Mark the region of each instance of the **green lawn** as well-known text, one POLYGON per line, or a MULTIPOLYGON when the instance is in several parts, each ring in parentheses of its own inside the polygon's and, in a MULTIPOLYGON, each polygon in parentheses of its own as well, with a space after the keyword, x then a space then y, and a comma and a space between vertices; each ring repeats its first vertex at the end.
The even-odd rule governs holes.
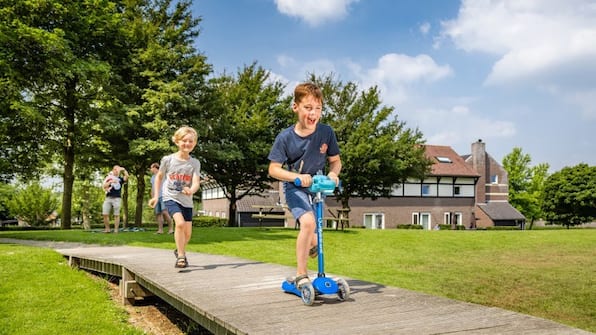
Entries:
MULTIPOLYGON (((480 304, 499 307, 552 320, 596 333, 596 229, 513 231, 444 231, 347 229, 343 231, 326 230, 324 234, 325 242, 326 272, 480 304)), ((292 229, 222 228, 194 228, 189 251, 236 256, 254 260, 293 266, 296 231, 292 229)), ((152 231, 114 234, 93 233, 75 230, 71 231, 38 231, 0 232, 0 237, 71 241, 101 244, 119 244, 174 249, 173 237, 169 235, 155 235, 152 231)), ((313 270, 317 269, 314 259, 309 267, 313 270)), ((10 262, 21 262, 20 257, 10 262)), ((44 272, 38 269, 39 277, 44 272)))
POLYGON ((109 295, 106 281, 94 279, 82 271, 73 271, 68 265, 64 257, 49 249, 10 244, 0 244, 0 334, 38 335, 69 334, 92 334, 96 335, 129 334, 144 334, 127 323, 128 317, 123 307, 115 305, 109 295))

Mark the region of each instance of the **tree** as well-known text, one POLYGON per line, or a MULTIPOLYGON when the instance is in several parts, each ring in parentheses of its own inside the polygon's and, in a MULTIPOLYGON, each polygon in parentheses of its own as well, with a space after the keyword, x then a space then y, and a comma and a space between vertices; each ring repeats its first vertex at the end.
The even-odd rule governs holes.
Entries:
POLYGON ((389 197, 395 185, 403 182, 410 178, 423 178, 430 170, 431 163, 424 154, 423 135, 417 130, 407 128, 405 122, 399 121, 393 107, 381 106, 378 88, 372 87, 360 92, 355 83, 349 82, 345 84, 337 80, 331 75, 321 77, 311 74, 309 79, 318 84, 323 92, 324 115, 322 121, 331 125, 335 130, 340 148, 342 163, 341 181, 343 186, 342 191, 336 194, 343 207, 349 209, 349 199, 354 196, 375 199, 381 197, 389 197))
POLYGON ((236 226, 236 203, 245 196, 258 195, 270 187, 270 180, 268 176, 268 154, 277 133, 289 124, 292 114, 289 109, 291 99, 283 97, 284 86, 278 82, 271 81, 267 71, 253 63, 238 71, 235 77, 224 74, 210 82, 215 95, 213 103, 210 107, 208 117, 204 119, 202 128, 208 131, 198 144, 203 169, 216 184, 223 189, 226 197, 229 201, 229 226, 236 226))
MULTIPOLYGON (((138 0, 129 4, 123 20, 126 30, 130 34, 127 44, 131 52, 113 64, 115 76, 114 95, 118 96, 118 105, 114 107, 124 112, 106 114, 110 127, 104 130, 102 136, 105 142, 104 157, 108 157, 127 167, 136 181, 136 208, 134 220, 135 225, 141 225, 144 200, 146 193, 145 177, 151 163, 159 161, 161 157, 172 152, 171 136, 180 125, 201 124, 205 114, 203 105, 209 97, 206 85, 206 77, 211 71, 211 66, 207 64, 205 56, 199 53, 194 46, 199 35, 198 25, 201 19, 192 17, 190 1, 157 0, 153 1, 138 0)), ((125 214, 128 208, 127 201, 122 201, 125 214)))
MULTIPOLYGON (((134 221, 140 225, 144 192, 144 177, 150 164, 171 150, 170 135, 180 122, 188 124, 201 117, 200 106, 204 93, 205 77, 211 71, 204 58, 194 47, 199 19, 193 19, 190 14, 191 1, 149 0, 135 0, 124 2, 104 0, 71 2, 49 1, 0 1, 0 70, 0 98, 1 118, 0 179, 9 180, 13 175, 37 173, 45 162, 57 162, 63 171, 62 228, 70 228, 74 179, 85 177, 92 170, 109 167, 117 162, 127 167, 137 180, 137 211, 134 221), (10 131, 9 125, 29 131, 10 131)), ((128 210, 126 185, 123 196, 124 224, 128 210)))
POLYGON ((543 217, 543 213, 541 209, 544 182, 548 174, 549 165, 545 163, 540 164, 534 167, 530 167, 531 159, 530 154, 524 154, 521 148, 515 147, 512 152, 505 156, 502 161, 503 167, 508 172, 509 203, 521 212, 530 222, 530 229, 532 228, 534 221, 543 217))
POLYGON ((7 203, 9 211, 11 215, 28 224, 34 226, 38 226, 46 224, 46 220, 50 214, 58 209, 59 202, 51 190, 43 188, 39 183, 33 182, 25 187, 17 190, 7 203))
POLYGON ((546 215, 546 219, 551 222, 565 225, 568 227, 585 223, 590 222, 596 219, 596 166, 588 166, 585 162, 572 167, 566 167, 559 171, 554 173, 546 179, 544 190, 543 209, 546 215))
POLYGON ((110 98, 104 89, 109 86, 110 74, 109 61, 122 38, 119 9, 116 3, 108 0, 86 1, 50 1, 1 0, 0 21, 0 63, 3 71, 0 81, 8 91, 3 107, 8 107, 4 114, 12 126, 22 126, 27 132, 10 133, 14 143, 9 149, 3 152, 9 156, 3 158, 16 162, 15 166, 29 174, 39 170, 35 165, 60 155, 63 168, 62 228, 71 228, 71 206, 74 177, 75 157, 80 144, 86 140, 85 134, 91 133, 89 127, 93 126, 102 107, 108 105, 110 98), (30 157, 31 164, 22 159, 24 152, 30 157))
POLYGON ((8 202, 12 196, 15 192, 15 188, 14 186, 7 183, 1 182, 0 183, 0 221, 11 218, 10 217, 10 215, 8 207, 8 202))

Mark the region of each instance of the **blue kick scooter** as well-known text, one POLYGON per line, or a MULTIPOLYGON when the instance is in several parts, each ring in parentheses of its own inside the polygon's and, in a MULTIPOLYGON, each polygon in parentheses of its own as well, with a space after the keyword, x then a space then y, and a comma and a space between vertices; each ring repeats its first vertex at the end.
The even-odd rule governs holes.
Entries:
MULTIPOLYGON (((318 258, 318 273, 317 278, 307 284, 304 284, 300 287, 297 286, 293 279, 289 278, 282 283, 282 289, 287 293, 291 293, 300 297, 305 305, 313 305, 316 295, 331 294, 337 294, 339 300, 343 301, 349 298, 350 290, 348 284, 344 279, 340 278, 336 281, 325 276, 324 267, 323 238, 323 215, 324 199, 326 195, 332 194, 336 186, 334 181, 324 175, 314 175, 312 184, 308 189, 316 195, 312 202, 315 209, 318 258)), ((300 180, 297 178, 294 182, 296 186, 300 186, 300 180)))

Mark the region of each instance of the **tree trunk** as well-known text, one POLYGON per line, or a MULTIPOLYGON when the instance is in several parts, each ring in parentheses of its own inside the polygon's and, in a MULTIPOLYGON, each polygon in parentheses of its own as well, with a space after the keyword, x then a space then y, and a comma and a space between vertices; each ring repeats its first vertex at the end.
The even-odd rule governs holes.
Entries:
POLYGON ((135 226, 141 226, 142 224, 143 209, 145 190, 146 186, 143 171, 136 173, 137 181, 137 192, 136 199, 135 222, 135 226))
POLYGON ((238 226, 236 218, 237 214, 237 208, 236 204, 237 200, 235 194, 235 190, 233 193, 232 191, 230 198, 229 197, 230 202, 229 207, 229 213, 228 226, 231 227, 236 227, 238 226))
POLYGON ((81 211, 82 221, 82 225, 84 230, 89 230, 91 229, 90 218, 89 219, 90 209, 89 190, 91 186, 86 180, 82 188, 82 206, 81 211))
POLYGON ((76 79, 72 79, 66 83, 66 93, 64 113, 64 117, 66 125, 66 131, 63 146, 64 163, 63 182, 62 212, 61 229, 71 229, 72 209, 72 198, 74 179, 73 170, 74 172, 75 152, 75 112, 77 104, 75 93, 76 87, 76 79))

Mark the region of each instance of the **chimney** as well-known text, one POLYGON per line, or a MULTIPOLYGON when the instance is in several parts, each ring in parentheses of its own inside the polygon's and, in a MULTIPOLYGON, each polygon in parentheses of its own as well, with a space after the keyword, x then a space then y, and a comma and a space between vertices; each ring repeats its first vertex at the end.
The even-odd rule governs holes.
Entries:
POLYGON ((472 165, 474 169, 480 176, 478 181, 476 185, 476 203, 486 203, 486 187, 488 170, 485 147, 485 143, 479 138, 477 142, 472 143, 471 149, 472 165))

